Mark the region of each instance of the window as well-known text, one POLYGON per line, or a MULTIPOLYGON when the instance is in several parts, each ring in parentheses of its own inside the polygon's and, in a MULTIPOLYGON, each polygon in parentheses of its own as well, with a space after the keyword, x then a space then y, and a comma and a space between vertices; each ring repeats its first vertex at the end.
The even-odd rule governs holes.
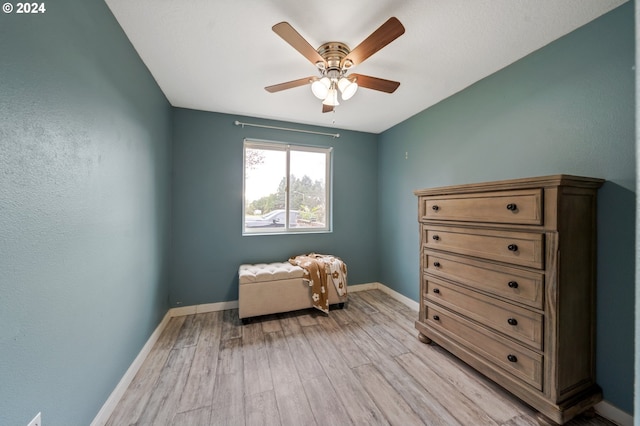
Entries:
POLYGON ((331 228, 330 190, 331 186, 331 148, 289 145, 281 143, 251 140, 244 140, 243 235, 279 233, 329 232, 331 228))

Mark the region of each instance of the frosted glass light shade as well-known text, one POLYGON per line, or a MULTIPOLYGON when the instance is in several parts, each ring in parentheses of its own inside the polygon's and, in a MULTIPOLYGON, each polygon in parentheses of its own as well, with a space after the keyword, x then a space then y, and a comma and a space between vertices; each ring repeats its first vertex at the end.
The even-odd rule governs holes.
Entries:
POLYGON ((337 106, 339 105, 338 98, 338 91, 334 88, 328 89, 328 93, 326 97, 323 101, 322 104, 330 106, 337 106))
POLYGON ((313 82, 311 86, 312 93, 319 99, 324 100, 327 96, 331 83, 329 78, 324 77, 320 79, 313 82))
POLYGON ((351 98, 356 92, 358 88, 357 83, 349 81, 348 79, 343 77, 338 82, 338 87, 341 91, 343 100, 347 100, 351 98))
POLYGON ((342 93, 344 90, 350 83, 348 79, 344 77, 343 77, 339 79, 337 85, 338 83, 338 87, 342 93))

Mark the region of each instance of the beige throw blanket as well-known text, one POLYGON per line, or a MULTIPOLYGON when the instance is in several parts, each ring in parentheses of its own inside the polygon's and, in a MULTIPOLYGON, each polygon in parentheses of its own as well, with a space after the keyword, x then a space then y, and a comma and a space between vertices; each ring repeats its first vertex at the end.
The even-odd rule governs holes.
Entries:
POLYGON ((312 299, 314 307, 326 313, 329 313, 329 302, 327 285, 329 278, 333 283, 339 296, 343 296, 347 294, 347 268, 345 263, 339 258, 334 256, 311 253, 307 255, 300 255, 290 258, 289 262, 294 265, 301 266, 304 270, 304 278, 308 280, 312 290, 312 299))

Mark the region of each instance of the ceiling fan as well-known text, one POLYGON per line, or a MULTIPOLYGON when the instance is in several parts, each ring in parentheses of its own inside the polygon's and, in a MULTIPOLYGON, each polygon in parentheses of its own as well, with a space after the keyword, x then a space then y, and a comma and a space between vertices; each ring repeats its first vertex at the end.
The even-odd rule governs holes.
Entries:
POLYGON ((329 112, 339 105, 338 98, 338 90, 345 101, 351 98, 359 86, 370 89, 388 93, 392 93, 400 86, 399 82, 384 79, 355 73, 347 75, 348 71, 374 54, 393 41, 405 32, 405 28, 396 17, 391 17, 356 47, 352 50, 343 42, 328 42, 315 49, 287 22, 278 23, 272 27, 273 31, 316 66, 319 72, 319 77, 311 76, 287 82, 265 87, 268 92, 272 93, 305 85, 310 83, 313 94, 322 101, 322 112, 329 112))

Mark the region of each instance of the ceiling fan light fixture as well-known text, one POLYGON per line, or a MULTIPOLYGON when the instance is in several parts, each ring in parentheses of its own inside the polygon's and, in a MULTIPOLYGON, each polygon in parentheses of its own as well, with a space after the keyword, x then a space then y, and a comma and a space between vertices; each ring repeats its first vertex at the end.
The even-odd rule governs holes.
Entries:
POLYGON ((358 65, 403 34, 406 30, 397 18, 391 17, 356 47, 352 50, 344 43, 336 41, 326 42, 316 49, 306 40, 288 22, 280 22, 272 27, 273 31, 314 65, 319 72, 319 77, 308 77, 265 87, 268 92, 273 93, 309 84, 315 97, 322 100, 322 113, 333 111, 338 104, 339 91, 344 102, 354 96, 360 84, 365 88, 388 93, 393 93, 401 83, 360 74, 346 75, 350 69, 358 65))
POLYGON ((353 82, 348 79, 344 77, 338 81, 338 87, 342 95, 342 100, 347 100, 351 98, 356 92, 358 88, 357 82, 353 82))
POLYGON ((313 82, 311 86, 312 93, 319 99, 323 100, 327 97, 331 84, 330 78, 324 77, 320 79, 313 82))
POLYGON ((333 87, 328 90, 328 93, 326 97, 323 101, 322 104, 329 106, 334 106, 334 107, 339 105, 338 98, 338 91, 334 88, 336 87, 333 87))

